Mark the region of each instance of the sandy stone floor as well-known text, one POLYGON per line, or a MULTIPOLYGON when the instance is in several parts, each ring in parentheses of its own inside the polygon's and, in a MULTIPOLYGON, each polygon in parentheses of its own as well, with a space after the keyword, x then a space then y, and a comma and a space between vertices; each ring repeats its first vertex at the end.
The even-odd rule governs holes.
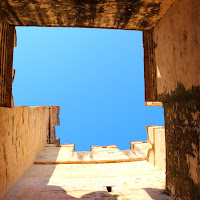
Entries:
POLYGON ((165 194, 165 173, 161 171, 156 167, 145 161, 137 161, 133 162, 129 162, 102 164, 52 164, 44 165, 34 164, 20 181, 14 187, 7 196, 6 200, 58 200, 98 200, 148 200, 171 200, 171 198, 165 194), (112 187, 112 192, 107 192, 107 187, 112 187))

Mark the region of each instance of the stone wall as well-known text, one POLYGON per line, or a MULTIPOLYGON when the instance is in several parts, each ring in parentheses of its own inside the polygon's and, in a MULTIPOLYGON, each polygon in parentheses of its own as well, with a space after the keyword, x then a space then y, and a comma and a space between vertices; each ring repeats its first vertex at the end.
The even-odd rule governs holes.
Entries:
POLYGON ((23 107, 5 108, 1 107, 0 110, 0 173, 0 200, 26 171, 30 167, 34 160, 37 154, 42 150, 46 143, 47 137, 48 132, 49 134, 49 109, 42 107, 23 107))
POLYGON ((1 21, 0 22, 0 106, 7 107, 11 107, 12 105, 12 91, 13 73, 12 69, 13 59, 13 51, 14 45, 15 39, 14 41, 15 35, 15 27, 13 26, 9 26, 9 24, 5 22, 1 21))
POLYGON ((65 144, 60 146, 62 147, 56 147, 56 145, 48 144, 46 146, 40 154, 35 160, 35 164, 82 164, 103 163, 113 163, 126 162, 139 161, 146 160, 147 158, 147 153, 150 147, 152 146, 148 143, 144 143, 140 142, 131 149, 127 150, 120 150, 115 146, 117 145, 109 145, 105 147, 99 146, 91 146, 91 151, 74 151, 75 149, 74 144, 65 144))
POLYGON ((124 29, 131 29, 142 30, 150 27, 156 24, 166 12, 167 10, 174 1, 175 0, 104 0, 61 0, 57 1, 47 0, 43 1, 39 0, 31 0, 27 1, 15 0, 0 0, 0 17, 5 19, 8 23, 12 25, 29 26, 44 26, 67 27, 84 27, 101 28, 124 29))
POLYGON ((192 91, 187 91, 183 88, 179 88, 179 90, 165 100, 164 105, 165 120, 166 134, 166 144, 167 174, 167 187, 170 191, 176 198, 185 199, 196 200, 200 199, 200 94, 199 89, 192 91))
POLYGON ((199 46, 200 38, 200 12, 199 10, 200 6, 200 2, 197 0, 177 0, 169 10, 168 12, 157 25, 154 29, 154 33, 155 53, 157 69, 157 89, 158 95, 170 93, 173 91, 175 91, 179 84, 182 84, 187 91, 192 88, 192 86, 200 86, 199 72, 200 58, 199 54, 200 52, 199 46))
POLYGON ((200 199, 200 163, 200 98, 200 80, 199 76, 200 62, 200 50, 199 46, 200 38, 200 1, 196 0, 177 0, 168 11, 167 13, 160 21, 154 29, 153 35, 155 46, 155 55, 157 71, 157 92, 158 100, 163 101, 165 117, 166 140, 167 176, 167 187, 176 199, 192 199, 190 200, 200 199))
POLYGON ((55 126, 56 126, 60 125, 59 116, 59 111, 60 113, 59 106, 45 106, 48 110, 49 108, 49 132, 47 136, 47 143, 52 144, 54 144, 56 141, 55 126))
MULTIPOLYGON (((200 4, 199 0, 170 0, 160 1, 148 0, 144 1, 140 0, 130 0, 92 1, 88 0, 80 1, 73 0, 65 1, 52 1, 48 0, 44 1, 37 0, 23 1, 18 0, 14 1, 2 0, 0 3, 0 18, 5 20, 9 23, 4 25, 1 20, 1 52, 0 56, 1 62, 1 89, 0 100, 1 106, 6 106, 10 107, 11 103, 12 65, 13 37, 13 31, 9 32, 12 36, 6 36, 6 31, 15 28, 7 25, 40 26, 55 26, 84 27, 146 30, 153 26, 152 33, 153 50, 151 50, 155 64, 151 74, 147 74, 146 78, 151 77, 153 72, 153 82, 150 82, 153 96, 147 101, 162 101, 165 113, 167 173, 167 187, 174 196, 178 199, 200 199, 200 172, 199 168, 200 158, 200 84, 199 74, 200 52, 199 46, 200 36, 200 4), (6 93, 9 94, 9 101, 6 100, 6 93), (157 84, 155 86, 155 75, 157 84), (12 45, 7 46, 7 42, 12 45), (154 25, 159 21, 155 27, 154 25)), ((29 118, 20 119, 20 111, 10 111, 7 107, 6 114, 2 114, 1 121, 2 139, 1 152, 1 175, 3 184, 0 184, 1 190, 3 195, 20 175, 22 169, 23 173, 29 164, 28 161, 24 163, 19 173, 15 175, 13 171, 9 172, 9 169, 14 170, 14 164, 19 162, 15 157, 24 153, 15 152, 11 152, 9 156, 4 156, 12 149, 20 149, 24 144, 28 150, 29 145, 20 143, 21 139, 16 140, 15 136, 18 136, 19 132, 23 133, 26 126, 14 125, 14 131, 8 123, 13 123, 9 116, 13 116, 14 122, 18 119, 21 124, 26 122, 28 127, 31 124, 29 118), (7 137, 12 137, 8 141, 4 141, 7 137), (14 148, 6 148, 6 145, 10 145, 14 148), (18 142, 19 148, 17 148, 15 142, 18 142), (10 167, 6 167, 9 163, 10 167)), ((22 140, 32 144, 31 139, 32 135, 28 138, 28 132, 19 137, 26 138, 22 140)), ((55 139, 49 127, 49 143, 55 139)), ((38 122, 33 116, 33 123, 38 122)), ((50 127, 50 120, 47 126, 50 127)))
POLYGON ((147 129, 148 141, 151 145, 152 147, 149 149, 147 157, 147 161, 149 162, 163 171, 166 172, 166 149, 165 132, 165 127, 161 126, 147 126, 147 129))
POLYGON ((155 51, 155 44, 153 40, 153 29, 145 31, 143 31, 143 39, 144 57, 144 70, 145 88, 145 102, 154 101, 158 100, 157 99, 157 85, 156 70, 155 51))

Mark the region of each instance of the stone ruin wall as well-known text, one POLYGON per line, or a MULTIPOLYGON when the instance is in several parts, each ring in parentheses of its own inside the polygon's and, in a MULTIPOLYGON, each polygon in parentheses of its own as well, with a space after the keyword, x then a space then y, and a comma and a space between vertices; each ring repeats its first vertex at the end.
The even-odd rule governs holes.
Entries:
POLYGON ((75 144, 64 144, 60 146, 56 146, 55 144, 46 144, 45 148, 39 153, 34 162, 27 172, 14 186, 5 196, 5 200, 20 199, 70 199, 109 199, 149 199, 170 200, 172 199, 165 194, 165 174, 158 165, 162 161, 165 162, 165 156, 164 152, 165 146, 161 142, 164 135, 164 127, 160 126, 147 126, 148 141, 144 142, 138 141, 130 142, 130 149, 126 150, 119 150, 116 145, 98 146, 91 146, 91 151, 75 151, 75 144), (111 193, 106 190, 107 186, 112 186, 112 191, 111 193), (159 154, 159 163, 157 161, 158 156, 159 154))
POLYGON ((40 154, 36 159, 34 163, 37 164, 86 164, 109 163, 129 162, 138 161, 143 161, 147 160, 149 162, 154 166, 158 167, 161 170, 165 172, 166 170, 166 162, 165 139, 165 128, 162 126, 154 126, 150 125, 152 126, 147 126, 147 136, 148 138, 146 142, 140 141, 130 141, 130 149, 126 150, 119 150, 116 145, 98 146, 91 146, 91 151, 75 151, 75 144, 71 143, 59 145, 53 144, 47 144, 46 146, 40 154))
POLYGON ((154 28, 152 32, 153 36, 154 54, 157 82, 156 86, 157 94, 157 100, 162 101, 164 105, 165 124, 166 132, 166 145, 167 167, 167 189, 178 199, 190 199, 194 200, 200 198, 200 165, 200 108, 200 78, 199 74, 200 64, 200 51, 199 47, 200 39, 200 2, 197 0, 177 0, 172 6, 167 13, 154 28))
MULTIPOLYGON (((159 162, 165 162, 165 154, 161 154, 160 151, 155 151, 157 146, 161 146, 164 150, 166 146, 160 145, 160 138, 163 138, 164 132, 164 127, 160 126, 147 126, 148 141, 144 142, 130 142, 130 150, 124 150, 120 151, 115 145, 109 145, 105 147, 99 146, 91 146, 91 151, 81 152, 74 151, 75 149, 74 144, 65 144, 58 147, 54 144, 48 142, 50 128, 49 124, 58 124, 58 107, 15 107, 13 108, 0 108, 1 115, 0 124, 2 124, 0 131, 1 136, 0 143, 0 161, 1 165, 0 176, 0 188, 1 194, 0 199, 2 199, 33 164, 39 165, 50 164, 78 164, 117 163, 124 162, 143 161, 148 160, 150 163, 164 171, 160 165, 155 161, 157 152, 159 152, 159 162), (49 121, 50 114, 54 113, 53 121, 49 121), (155 134, 159 135, 156 140, 155 134), (41 154, 36 158, 36 157, 39 152, 41 154), (162 130, 159 134, 158 130, 162 130)), ((53 132, 53 136, 55 136, 55 132, 53 132)))
MULTIPOLYGON (((50 131, 49 128, 50 121, 49 120, 49 116, 50 110, 54 110, 55 118, 57 118, 59 113, 56 113, 57 107, 23 107, 5 108, 1 107, 0 110, 1 115, 0 120, 0 192, 0 200, 20 178, 34 162, 35 158, 39 152, 43 149, 47 142, 47 137, 50 131)), ((57 122, 52 121, 51 124, 56 124, 57 122)))
MULTIPOLYGON (((25 7, 29 8, 29 13, 20 10, 19 1, 9 1, 3 0, 1 4, 0 16, 9 23, 15 25, 63 26, 95 27, 104 28, 134 29, 141 30, 148 29, 153 25, 158 24, 152 29, 144 32, 144 50, 146 51, 145 64, 145 83, 147 101, 162 101, 165 112, 166 142, 167 174, 167 189, 178 199, 199 199, 200 195, 200 173, 199 169, 200 155, 200 113, 200 103, 199 54, 199 25, 200 19, 199 12, 200 4, 198 0, 187 0, 163 1, 168 7, 165 7, 165 12, 171 4, 175 2, 169 9, 165 15, 156 16, 151 7, 142 16, 137 18, 145 22, 145 16, 151 17, 150 23, 142 27, 138 25, 138 20, 133 27, 129 26, 134 22, 133 15, 128 19, 123 17, 129 14, 127 6, 131 6, 130 1, 121 1, 115 6, 121 6, 121 12, 109 13, 108 10, 112 9, 114 4, 103 4, 104 12, 100 15, 100 4, 93 6, 89 1, 85 1, 83 5, 74 6, 71 13, 67 11, 66 24, 63 23, 61 14, 56 15, 56 11, 51 13, 43 12, 41 16, 40 10, 43 3, 36 6, 32 3, 24 4, 21 2, 25 7), (80 15, 86 16, 81 19, 78 14, 78 10, 83 8, 84 12, 80 15), (98 14, 94 17, 93 7, 98 14), (88 16, 83 14, 88 12, 88 16)), ((12 59, 9 52, 1 53, 1 66, 4 70, 8 70, 8 78, 5 77, 3 84, 8 86, 1 88, 1 106, 11 105, 10 101, 11 92, 10 88, 12 80, 10 65, 11 66, 12 59), (9 90, 9 101, 4 98, 9 90), (6 68, 6 60, 10 60, 6 68)), ((5 39, 1 39, 1 46, 5 46, 2 42, 7 41, 13 46, 13 41, 9 41, 10 36, 5 39)), ((66 8, 66 5, 57 8, 66 8)), ((9 26, 5 25, 5 28, 9 26)))

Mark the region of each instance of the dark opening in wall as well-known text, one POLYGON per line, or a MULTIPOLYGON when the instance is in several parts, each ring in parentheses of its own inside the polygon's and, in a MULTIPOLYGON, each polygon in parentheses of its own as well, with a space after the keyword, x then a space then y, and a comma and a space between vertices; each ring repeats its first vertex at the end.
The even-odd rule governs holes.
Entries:
POLYGON ((108 186, 106 187, 108 192, 112 192, 112 187, 110 186, 108 186))

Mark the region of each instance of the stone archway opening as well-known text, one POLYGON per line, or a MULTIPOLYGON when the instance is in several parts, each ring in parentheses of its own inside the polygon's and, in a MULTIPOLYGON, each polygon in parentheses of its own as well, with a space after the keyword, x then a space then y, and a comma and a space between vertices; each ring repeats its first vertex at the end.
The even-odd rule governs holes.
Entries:
POLYGON ((146 132, 146 125, 151 124, 157 124, 164 125, 163 113, 162 108, 145 107, 144 100, 144 82, 142 32, 114 30, 105 30, 54 28, 17 28, 18 44, 14 54, 14 67, 16 70, 16 75, 13 88, 14 94, 15 105, 19 106, 23 105, 30 106, 58 105, 61 107, 60 112, 61 126, 57 128, 57 136, 61 138, 61 143, 75 143, 76 150, 89 150, 90 145, 104 145, 116 144, 119 149, 129 149, 129 142, 135 140, 145 141, 147 139, 146 132))

